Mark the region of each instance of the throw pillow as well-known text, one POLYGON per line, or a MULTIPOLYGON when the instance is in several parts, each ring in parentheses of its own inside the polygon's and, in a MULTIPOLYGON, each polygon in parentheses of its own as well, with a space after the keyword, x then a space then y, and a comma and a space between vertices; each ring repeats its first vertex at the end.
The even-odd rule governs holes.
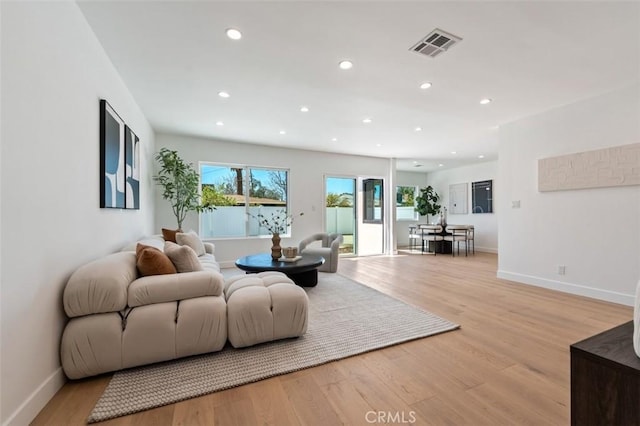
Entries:
POLYGON ((186 245, 181 246, 177 244, 168 241, 165 242, 164 251, 174 265, 178 273, 190 272, 203 270, 203 268, 199 261, 195 251, 190 246, 186 245))
POLYGON ((175 267, 167 255, 156 248, 150 246, 146 246, 142 244, 137 244, 136 249, 136 266, 141 276, 169 274, 174 274, 178 272, 175 267))
POLYGON ((173 230, 162 228, 162 234, 165 241, 169 241, 175 243, 176 243, 176 233, 181 231, 179 230, 173 230))
POLYGON ((196 232, 192 231, 186 233, 176 233, 176 240, 177 244, 181 245, 185 245, 190 247, 196 252, 197 256, 203 256, 206 252, 203 242, 200 239, 196 232))

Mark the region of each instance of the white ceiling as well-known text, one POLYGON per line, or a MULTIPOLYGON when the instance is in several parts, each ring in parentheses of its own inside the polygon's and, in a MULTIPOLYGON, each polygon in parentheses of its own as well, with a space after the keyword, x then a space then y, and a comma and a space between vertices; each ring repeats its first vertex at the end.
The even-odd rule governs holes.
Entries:
POLYGON ((631 84, 640 80, 640 2, 404 2, 400 1, 246 2, 91 1, 78 3, 96 35, 155 130, 234 141, 345 153, 398 158, 399 170, 426 171, 436 169, 440 163, 446 168, 497 158, 498 127, 513 120, 631 84), (464 38, 461 42, 435 59, 408 50, 436 27, 464 38), (234 42, 224 35, 230 26, 243 32, 243 39, 234 42), (355 68, 345 72, 337 67, 341 59, 352 59, 355 68), (428 80, 433 88, 421 91, 419 84, 428 80), (223 100, 216 93, 226 90, 232 97, 223 100), (478 103, 487 96, 494 101, 484 106, 478 103), (361 123, 366 116, 372 118, 372 124, 361 123), (299 112, 302 105, 311 109, 306 113, 299 112), (423 166, 414 169, 414 161, 423 166))

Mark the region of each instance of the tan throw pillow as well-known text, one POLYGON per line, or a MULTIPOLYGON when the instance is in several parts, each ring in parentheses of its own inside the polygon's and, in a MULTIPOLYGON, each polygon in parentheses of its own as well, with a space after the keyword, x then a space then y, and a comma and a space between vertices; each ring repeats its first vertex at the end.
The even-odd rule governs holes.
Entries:
POLYGON ((178 272, 175 267, 167 255, 156 248, 150 246, 146 246, 142 244, 137 244, 136 249, 136 265, 140 275, 144 276, 168 274, 174 274, 178 272))
POLYGON ((204 245, 195 231, 191 231, 187 233, 176 233, 176 243, 182 246, 186 245, 190 247, 195 251, 197 256, 201 256, 206 253, 204 245))
POLYGON ((178 273, 198 271, 202 271, 203 268, 199 261, 195 251, 188 245, 181 246, 171 242, 165 242, 164 251, 174 265, 178 273))
POLYGON ((176 233, 180 231, 177 230, 173 230, 162 228, 162 234, 165 241, 169 241, 175 243, 176 243, 176 233))

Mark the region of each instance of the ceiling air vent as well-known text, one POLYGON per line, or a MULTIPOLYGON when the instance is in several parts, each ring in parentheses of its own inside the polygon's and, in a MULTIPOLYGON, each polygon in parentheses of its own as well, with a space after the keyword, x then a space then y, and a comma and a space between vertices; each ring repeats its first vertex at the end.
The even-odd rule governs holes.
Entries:
POLYGON ((423 54, 430 57, 435 57, 444 52, 462 40, 462 38, 436 28, 436 29, 420 40, 420 41, 410 48, 410 50, 423 54))

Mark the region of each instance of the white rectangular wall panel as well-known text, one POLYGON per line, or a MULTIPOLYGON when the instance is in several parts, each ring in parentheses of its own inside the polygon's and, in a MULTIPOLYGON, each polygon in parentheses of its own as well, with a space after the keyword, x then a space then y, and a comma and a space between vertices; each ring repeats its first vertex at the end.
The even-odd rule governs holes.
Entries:
POLYGON ((538 160, 538 188, 540 192, 607 187, 640 185, 640 143, 638 143, 554 157, 538 160))
POLYGON ((467 214, 467 201, 468 197, 467 190, 467 183, 462 183, 458 184, 449 184, 449 214, 467 214))

